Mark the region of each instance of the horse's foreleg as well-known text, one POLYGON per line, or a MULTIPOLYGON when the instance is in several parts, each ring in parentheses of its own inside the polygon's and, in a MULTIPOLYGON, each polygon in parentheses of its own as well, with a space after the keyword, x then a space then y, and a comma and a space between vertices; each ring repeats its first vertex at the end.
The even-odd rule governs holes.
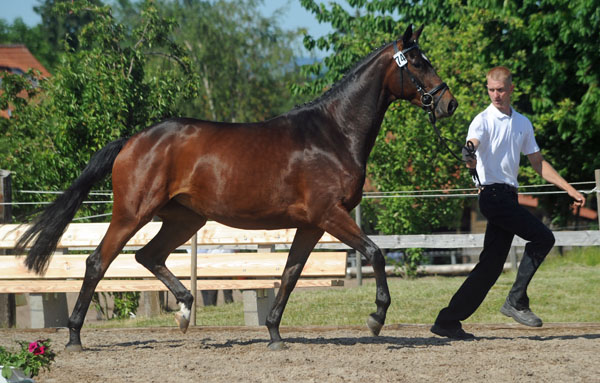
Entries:
POLYGON ((343 207, 339 206, 327 212, 327 218, 323 227, 326 231, 347 245, 366 256, 369 262, 373 265, 376 281, 376 299, 377 311, 369 316, 367 320, 367 324, 370 330, 375 336, 379 335, 381 329, 385 322, 387 310, 391 302, 385 270, 385 259, 381 251, 375 243, 369 239, 357 225, 348 212, 343 207))
POLYGON ((136 253, 136 260, 156 276, 172 292, 180 306, 180 311, 174 315, 181 331, 185 334, 189 325, 193 300, 193 295, 164 264, 171 252, 187 240, 206 223, 206 219, 176 203, 171 203, 160 215, 163 219, 161 229, 150 242, 136 253))
POLYGON ((305 264, 313 248, 323 234, 323 230, 314 228, 316 229, 298 229, 295 235, 286 264, 282 275, 280 288, 273 306, 266 320, 266 325, 270 335, 270 342, 268 346, 270 350, 280 350, 286 348, 279 333, 279 327, 284 310, 290 295, 295 286, 305 264))

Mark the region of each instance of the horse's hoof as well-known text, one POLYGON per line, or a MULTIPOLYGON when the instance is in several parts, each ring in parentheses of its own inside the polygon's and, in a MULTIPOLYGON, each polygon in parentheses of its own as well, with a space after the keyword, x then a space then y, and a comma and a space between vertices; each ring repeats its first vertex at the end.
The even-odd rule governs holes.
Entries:
POLYGON ((368 319, 367 320, 367 325, 369 329, 374 336, 378 336, 383 326, 383 324, 376 320, 373 316, 374 315, 369 315, 368 319))
POLYGON ((288 346, 282 341, 276 341, 274 342, 270 342, 268 345, 268 349, 271 351, 280 351, 288 349, 288 346))
POLYGON ((65 351, 68 352, 72 352, 74 353, 83 351, 83 348, 81 344, 72 344, 70 343, 65 346, 65 351))
POLYGON ((183 334, 185 334, 189 326, 189 320, 185 317, 183 313, 179 312, 175 314, 175 319, 179 327, 183 334))

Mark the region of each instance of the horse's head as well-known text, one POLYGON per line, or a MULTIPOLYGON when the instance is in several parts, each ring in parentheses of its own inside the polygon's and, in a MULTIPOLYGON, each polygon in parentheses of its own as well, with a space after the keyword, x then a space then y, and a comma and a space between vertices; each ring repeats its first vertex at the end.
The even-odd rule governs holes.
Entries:
POLYGON ((447 86, 436 73, 431 63, 418 46, 418 40, 424 26, 413 32, 412 24, 408 26, 404 34, 403 39, 393 42, 393 59, 390 64, 386 78, 387 87, 395 99, 404 99, 426 110, 432 118, 439 118, 451 116, 458 107, 458 103, 449 90, 447 86))

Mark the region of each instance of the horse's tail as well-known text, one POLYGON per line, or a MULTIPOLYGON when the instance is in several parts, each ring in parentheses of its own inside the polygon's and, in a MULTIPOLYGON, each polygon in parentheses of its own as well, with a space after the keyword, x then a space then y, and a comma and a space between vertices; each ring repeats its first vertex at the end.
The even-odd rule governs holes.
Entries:
POLYGON ((29 270, 33 270, 40 275, 45 272, 51 256, 55 250, 61 236, 95 183, 101 180, 112 171, 112 167, 117 156, 129 138, 122 138, 110 143, 94 154, 81 174, 66 191, 62 194, 35 219, 31 226, 18 240, 15 248, 16 254, 23 254, 31 241, 34 241, 25 260, 25 264, 29 270))

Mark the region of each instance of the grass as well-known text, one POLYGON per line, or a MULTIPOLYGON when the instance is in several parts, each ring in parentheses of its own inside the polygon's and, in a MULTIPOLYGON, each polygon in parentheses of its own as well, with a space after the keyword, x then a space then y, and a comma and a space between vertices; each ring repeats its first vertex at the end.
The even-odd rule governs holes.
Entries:
MULTIPOLYGON (((565 255, 550 255, 537 272, 528 289, 532 310, 547 322, 600 322, 600 248, 588 248, 572 251, 565 255)), ((362 286, 341 288, 314 289, 298 289, 293 292, 286 308, 281 324, 291 326, 324 325, 363 325, 369 313, 375 310, 375 281, 367 278, 362 286)), ((386 324, 432 323, 440 309, 444 308, 466 277, 432 277, 414 279, 388 278, 392 302, 388 312, 386 324)), ((503 323, 512 321, 498 312, 515 278, 515 272, 510 271, 501 275, 478 310, 464 323, 503 323)), ((229 305, 202 308, 197 311, 197 323, 201 325, 222 326, 240 326, 244 324, 242 302, 236 302, 229 305)), ((152 318, 139 318, 127 320, 114 320, 93 325, 89 327, 125 327, 174 326, 173 314, 165 314, 152 318)))

